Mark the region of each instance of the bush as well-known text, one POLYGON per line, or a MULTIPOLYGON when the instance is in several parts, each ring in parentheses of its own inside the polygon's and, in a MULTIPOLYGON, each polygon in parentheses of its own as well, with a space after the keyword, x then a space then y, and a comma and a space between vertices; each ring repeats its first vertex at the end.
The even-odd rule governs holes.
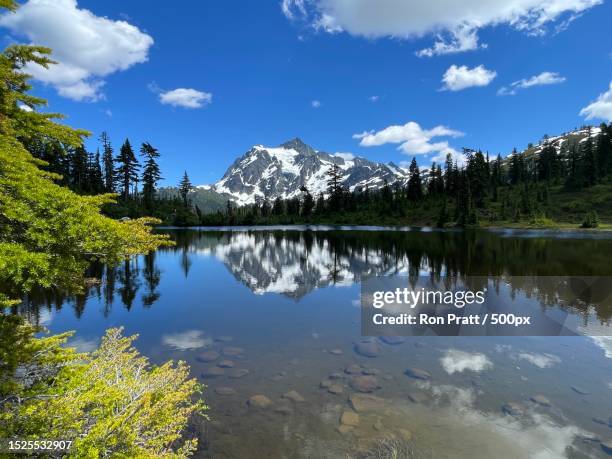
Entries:
POLYGON ((34 338, 35 328, 23 323, 16 323, 20 318, 13 316, 0 316, 0 330, 3 334, 0 344, 0 360, 7 356, 9 365, 2 368, 4 377, 0 379, 0 438, 36 439, 45 438, 73 440, 72 446, 67 457, 114 457, 181 458, 190 456, 197 448, 197 439, 182 440, 181 436, 191 416, 202 415, 207 408, 198 396, 202 388, 195 379, 189 379, 189 367, 183 362, 167 362, 160 366, 154 366, 131 345, 137 336, 123 337, 121 328, 109 329, 103 337, 99 348, 90 354, 77 354, 74 349, 62 347, 70 333, 43 338, 34 338))
POLYGON ((585 215, 584 219, 581 225, 581 228, 597 228, 599 225, 599 221, 597 213, 595 211, 591 211, 585 215))

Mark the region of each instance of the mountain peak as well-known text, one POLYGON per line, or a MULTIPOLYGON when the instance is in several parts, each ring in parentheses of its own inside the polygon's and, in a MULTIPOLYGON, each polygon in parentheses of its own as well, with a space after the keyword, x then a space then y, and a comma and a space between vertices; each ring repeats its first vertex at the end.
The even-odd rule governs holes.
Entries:
POLYGON ((296 137, 283 143, 279 146, 288 149, 293 149, 301 153, 314 153, 315 151, 313 148, 303 142, 299 137, 296 137))

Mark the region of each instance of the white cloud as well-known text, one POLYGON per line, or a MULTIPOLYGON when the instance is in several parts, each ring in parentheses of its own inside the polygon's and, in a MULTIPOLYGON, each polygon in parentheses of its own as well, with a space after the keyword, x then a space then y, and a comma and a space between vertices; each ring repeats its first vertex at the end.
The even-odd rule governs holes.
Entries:
POLYGON ((450 40, 446 39, 442 34, 437 34, 437 39, 432 47, 422 49, 416 52, 417 57, 431 57, 437 55, 453 54, 468 51, 475 50, 479 48, 487 48, 487 44, 479 44, 479 38, 475 29, 468 27, 460 27, 456 30, 450 32, 450 40))
POLYGON ((18 108, 22 110, 23 111, 27 112, 31 112, 33 111, 32 107, 29 106, 24 104, 18 104, 18 108))
POLYGON ((292 20, 296 18, 296 13, 299 15, 306 15, 306 12, 304 4, 304 0, 281 0, 281 9, 283 13, 288 19, 292 20))
POLYGON ((546 71, 532 77, 516 81, 512 83, 507 87, 503 87, 498 90, 498 95, 515 95, 519 89, 525 89, 536 86, 560 84, 566 81, 566 78, 555 72, 548 72, 546 71))
POLYGON ((453 64, 447 70, 444 74, 442 79, 443 85, 442 90, 459 91, 467 88, 487 86, 497 75, 495 71, 488 70, 482 65, 480 65, 471 69, 464 65, 462 66, 457 66, 453 64))
POLYGON ((561 360, 558 356, 550 354, 546 354, 528 353, 524 352, 517 355, 518 359, 526 361, 540 368, 547 368, 552 366, 561 362, 561 360))
POLYGON ((301 0, 283 0, 281 6, 287 17, 294 20, 298 15, 317 29, 332 33, 344 31, 352 35, 373 38, 383 37, 414 38, 435 34, 437 39, 433 46, 420 51, 418 55, 427 56, 472 50, 484 46, 478 43, 478 32, 481 28, 502 25, 506 25, 533 35, 539 35, 545 33, 547 25, 560 20, 565 26, 581 13, 594 6, 601 4, 603 0, 431 0, 427 1, 411 0, 315 0, 308 2, 301 0))
POLYGON ((593 102, 580 111, 580 115, 584 116, 588 119, 592 119, 596 118, 606 120, 609 122, 612 121, 612 81, 607 91, 599 95, 596 101, 593 102))
POLYGON ((367 99, 371 102, 377 102, 379 100, 379 96, 378 95, 375 95, 371 96, 367 99))
POLYGON ((448 374, 452 374, 456 372, 462 372, 467 370, 471 371, 478 372, 491 368, 493 364, 487 357, 487 356, 481 353, 471 353, 450 348, 440 360, 441 365, 448 374))
POLYGON ((347 152, 338 152, 333 155, 334 156, 339 157, 347 161, 353 160, 355 158, 354 154, 347 152))
POLYGON ((362 133, 353 135, 353 139, 360 139, 360 145, 365 147, 378 146, 386 144, 399 144, 398 149, 407 154, 420 155, 432 153, 438 153, 434 160, 438 161, 449 153, 455 157, 461 163, 463 156, 453 148, 449 146, 448 141, 443 141, 431 142, 432 139, 440 137, 460 137, 464 135, 463 133, 444 126, 440 125, 428 130, 422 129, 418 123, 411 121, 403 125, 391 125, 377 132, 373 131, 366 131, 362 133))
POLYGON ((148 51, 153 43, 152 37, 125 21, 97 16, 88 10, 78 8, 76 0, 30 0, 13 13, 7 13, 0 17, 0 25, 7 28, 16 35, 26 37, 32 44, 41 44, 53 49, 52 58, 59 63, 46 69, 36 64, 29 64, 25 70, 38 80, 54 86, 60 95, 79 101, 83 100, 94 101, 104 98, 101 89, 104 84, 103 78, 113 73, 125 70, 136 64, 144 62, 148 59, 148 51))
POLYGON ((177 350, 188 350, 212 346, 212 339, 204 337, 202 331, 196 330, 188 330, 186 331, 162 336, 162 343, 167 346, 177 350))
POLYGON ((80 337, 72 339, 67 342, 67 346, 75 348, 77 352, 82 353, 88 353, 92 352, 97 349, 98 345, 98 339, 88 339, 80 337))
POLYGON ((162 104, 186 108, 200 108, 211 103, 212 103, 212 94, 200 91, 190 88, 177 88, 177 89, 159 92, 159 99, 162 104))
POLYGON ((317 100, 313 100, 311 101, 311 105, 313 108, 317 108, 321 107, 322 104, 321 101, 317 100))

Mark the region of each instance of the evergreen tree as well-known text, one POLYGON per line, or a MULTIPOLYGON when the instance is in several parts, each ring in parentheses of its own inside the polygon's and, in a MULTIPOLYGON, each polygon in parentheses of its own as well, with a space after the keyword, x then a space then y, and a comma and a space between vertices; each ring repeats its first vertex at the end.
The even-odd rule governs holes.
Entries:
POLYGON ((591 134, 591 129, 589 128, 587 132, 587 137, 582 143, 582 164, 584 173, 583 174, 584 185, 588 187, 595 185, 598 175, 597 158, 591 134))
POLYGON ((303 185, 300 189, 304 194, 302 206, 302 216, 310 216, 314 208, 315 204, 314 200, 312 196, 308 190, 306 186, 303 185))
POLYGON ((115 169, 113 155, 113 151, 108 134, 104 131, 100 136, 100 141, 102 142, 103 150, 102 159, 103 163, 105 192, 109 193, 113 193, 116 191, 115 184, 115 169))
POLYGON ((143 200, 146 208, 151 209, 156 193, 157 182, 161 179, 161 172, 156 160, 160 156, 158 150, 149 143, 145 141, 141 146, 140 152, 145 159, 142 177, 143 189, 143 200))
MULTIPOLYGON (((179 194, 182 200, 185 207, 189 206, 188 194, 193 188, 192 184, 190 180, 186 171, 185 171, 183 176, 179 184, 179 194)), ((228 203, 229 205, 229 200, 228 203)))
POLYGON ((423 193, 421 180, 420 175, 420 171, 414 156, 409 167, 409 177, 407 189, 407 196, 409 200, 414 201, 418 201, 422 199, 423 193))
POLYGON ((88 190, 94 194, 98 194, 103 193, 105 189, 102 171, 100 163, 100 155, 98 150, 94 156, 90 154, 88 171, 89 178, 88 180, 90 185, 88 190))
POLYGON ((70 173, 71 178, 70 183, 72 189, 79 193, 83 193, 88 191, 88 167, 89 161, 88 154, 83 146, 78 146, 71 154, 72 161, 70 173))
POLYGON ((127 201, 130 196, 131 185, 137 182, 138 176, 139 163, 138 162, 128 139, 126 139, 120 150, 119 154, 115 160, 118 165, 115 171, 117 175, 120 185, 121 183, 123 199, 127 201))

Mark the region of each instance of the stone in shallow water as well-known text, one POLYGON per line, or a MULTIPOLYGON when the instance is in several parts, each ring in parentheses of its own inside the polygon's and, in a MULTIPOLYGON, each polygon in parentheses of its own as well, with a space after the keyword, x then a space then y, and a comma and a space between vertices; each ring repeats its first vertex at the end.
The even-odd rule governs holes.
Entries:
POLYGON ((293 413, 292 409, 288 406, 282 405, 284 406, 280 406, 274 409, 274 412, 283 415, 290 415, 293 413))
POLYGON ((379 356, 380 352, 380 347, 376 341, 363 341, 356 344, 354 348, 355 352, 360 355, 367 357, 373 358, 379 356))
POLYGON ((206 363, 211 362, 219 358, 220 354, 218 352, 214 351, 206 351, 201 353, 197 356, 197 360, 206 363))
POLYGON ((341 425, 337 427, 337 431, 342 434, 347 434, 353 431, 355 427, 342 424, 341 425))
POLYGON ((547 407, 551 407, 551 403, 544 395, 538 394, 531 397, 530 398, 531 401, 541 406, 547 407))
POLYGON ((384 399, 370 394, 356 393, 350 395, 349 400, 352 407, 356 412, 362 412, 382 410, 384 407, 384 399))
POLYGON ((227 374, 229 378, 235 379, 244 377, 245 376, 249 374, 249 370, 245 369, 240 369, 232 368, 234 369, 229 370, 227 374))
POLYGON ((233 361, 229 360, 221 360, 217 365, 222 368, 233 368, 235 364, 233 361))
POLYGON ((361 374, 362 370, 362 368, 361 366, 356 364, 353 364, 345 368, 345 373, 353 375, 361 374))
POLYGON ((330 393, 336 395, 342 394, 344 392, 344 388, 342 385, 338 384, 333 384, 329 386, 328 391, 330 393))
POLYGON ((328 380, 324 380, 320 382, 319 387, 321 388, 328 389, 333 384, 332 381, 328 380))
POLYGON ((518 404, 513 402, 508 402, 502 406, 502 412, 508 415, 513 416, 521 416, 523 415, 523 411, 522 407, 518 404))
POLYGON ((359 376, 356 376, 351 379, 350 384, 353 389, 359 392, 366 393, 372 392, 379 388, 378 380, 373 376, 368 376, 363 375, 359 376))
POLYGON ((202 377, 207 379, 212 378, 214 378, 222 376, 226 373, 225 372, 223 368, 216 367, 212 367, 207 369, 203 371, 202 376, 202 377))
POLYGON ((299 393, 294 390, 292 390, 288 392, 284 394, 283 394, 282 398, 284 398, 290 400, 294 402, 304 402, 305 400, 299 393))
POLYGON ((423 403, 429 400, 429 396, 426 394, 422 392, 412 392, 408 394, 408 399, 414 403, 423 403))
POLYGON ((383 342, 390 345, 396 345, 404 343, 407 339, 405 337, 397 336, 381 336, 380 339, 383 342))
POLYGON ((344 376, 340 373, 336 372, 331 374, 330 373, 329 379, 335 380, 344 378, 344 376))
POLYGON ((254 395, 247 400, 247 404, 251 407, 258 408, 265 408, 269 407, 272 403, 272 401, 267 397, 265 395, 257 394, 258 395, 254 395))
POLYGON ((612 440, 605 442, 601 442, 601 448, 606 454, 611 455, 612 455, 612 440))
POLYGON ((406 375, 412 378, 422 380, 429 380, 432 378, 430 373, 424 370, 414 367, 409 367, 405 372, 406 375))
POLYGON ((341 416, 340 421, 341 424, 356 427, 359 423, 359 415, 356 413, 352 411, 344 411, 341 416))
POLYGON ((335 355, 342 355, 343 353, 344 352, 340 349, 333 349, 329 351, 330 354, 335 355))
POLYGON ((226 396, 236 395, 236 390, 230 387, 228 387, 222 386, 224 387, 219 387, 215 388, 215 393, 219 395, 226 396))
POLYGON ((244 353, 244 349, 239 347, 229 346, 222 348, 222 351, 223 355, 228 356, 239 356, 243 354, 244 353))

